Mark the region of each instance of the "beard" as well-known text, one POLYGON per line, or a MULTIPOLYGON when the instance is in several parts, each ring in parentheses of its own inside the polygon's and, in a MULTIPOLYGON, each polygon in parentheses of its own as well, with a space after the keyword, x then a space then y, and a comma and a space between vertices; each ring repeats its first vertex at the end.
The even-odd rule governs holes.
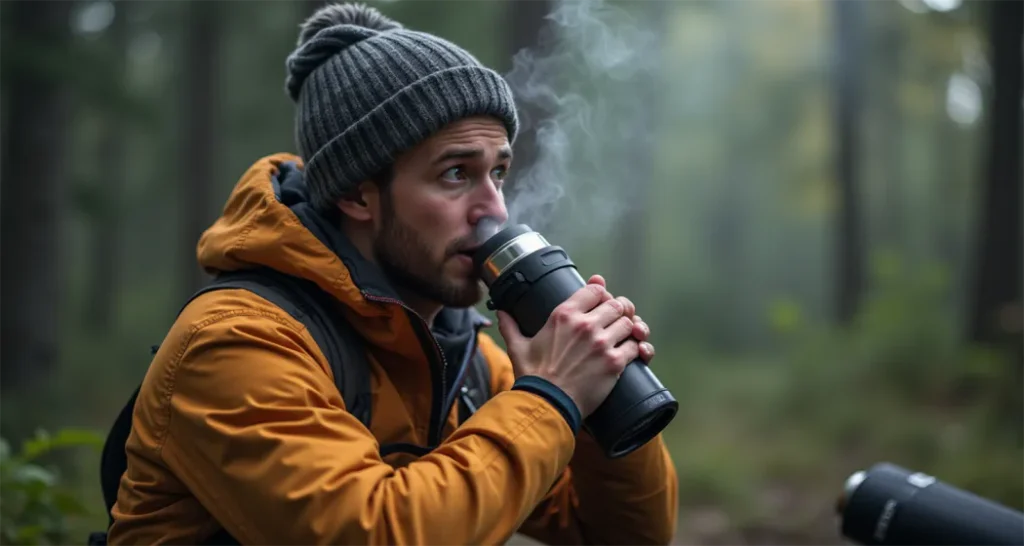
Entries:
POLYGON ((458 254, 458 250, 467 246, 473 240, 472 236, 457 240, 448 245, 441 261, 435 263, 429 242, 421 236, 419 231, 403 223, 395 214, 389 199, 385 198, 382 202, 382 226, 373 248, 375 258, 388 279, 399 293, 407 293, 449 307, 470 307, 482 300, 483 292, 476 275, 453 277, 445 274, 445 265, 449 258, 458 254))

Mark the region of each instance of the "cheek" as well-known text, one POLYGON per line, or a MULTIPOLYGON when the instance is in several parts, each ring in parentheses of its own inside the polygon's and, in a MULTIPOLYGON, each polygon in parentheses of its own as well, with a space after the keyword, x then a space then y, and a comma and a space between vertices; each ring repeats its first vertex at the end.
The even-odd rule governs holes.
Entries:
POLYGON ((424 195, 414 203, 410 202, 405 216, 408 227, 415 230, 418 238, 429 246, 433 255, 438 259, 443 258, 451 243, 463 235, 464 216, 459 213, 460 205, 452 200, 428 195, 424 195))

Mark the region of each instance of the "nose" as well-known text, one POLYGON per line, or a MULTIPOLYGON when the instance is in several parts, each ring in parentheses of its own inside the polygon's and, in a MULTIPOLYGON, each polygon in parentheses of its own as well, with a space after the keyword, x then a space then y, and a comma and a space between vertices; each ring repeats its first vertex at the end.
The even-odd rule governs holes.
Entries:
POLYGON ((477 195, 474 203, 470 210, 469 223, 475 227, 482 218, 491 217, 503 225, 508 219, 508 213, 503 193, 492 183, 479 184, 477 195))

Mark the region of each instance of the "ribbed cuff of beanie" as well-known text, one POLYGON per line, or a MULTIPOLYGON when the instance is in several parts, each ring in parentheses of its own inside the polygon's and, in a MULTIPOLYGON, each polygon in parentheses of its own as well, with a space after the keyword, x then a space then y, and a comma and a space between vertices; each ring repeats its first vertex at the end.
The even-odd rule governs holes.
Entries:
POLYGON ((518 121, 511 93, 503 77, 489 68, 478 66, 460 66, 435 72, 398 91, 321 148, 306 164, 306 174, 312 183, 310 188, 337 188, 337 194, 312 195, 315 205, 328 208, 345 193, 389 166, 395 156, 414 146, 445 126, 455 121, 477 115, 492 115, 504 124, 512 142, 518 130, 518 121))
POLYGON ((533 393, 544 398, 560 412, 570 427, 574 435, 578 433, 582 420, 580 411, 573 400, 560 388, 544 378, 529 375, 518 378, 514 383, 511 390, 521 390, 533 393))

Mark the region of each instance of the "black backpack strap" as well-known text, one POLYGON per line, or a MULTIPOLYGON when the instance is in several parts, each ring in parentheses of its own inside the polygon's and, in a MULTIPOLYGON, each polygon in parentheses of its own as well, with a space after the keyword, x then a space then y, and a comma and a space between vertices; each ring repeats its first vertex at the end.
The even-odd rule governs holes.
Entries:
MULTIPOLYGON (((370 371, 363 341, 342 313, 340 303, 320 289, 315 283, 268 269, 255 269, 220 274, 211 282, 194 293, 182 307, 179 313, 199 295, 218 289, 245 289, 265 299, 288 313, 305 326, 328 361, 347 410, 369 428, 371 417, 370 371)), ((116 500, 121 478, 128 467, 125 446, 131 431, 134 408, 141 385, 133 393, 119 414, 105 441, 101 458, 101 486, 108 515, 108 525, 114 523, 111 511, 116 500)), ((209 538, 208 544, 239 544, 236 540, 222 529, 209 538)), ((90 534, 89 544, 106 544, 106 533, 99 532, 90 534)), ((155 346, 151 349, 155 353, 159 347, 155 346)))
POLYGON ((460 402, 459 411, 460 422, 464 422, 470 417, 492 396, 491 387, 491 373, 490 366, 480 350, 476 350, 467 373, 466 378, 459 395, 460 402))
POLYGON ((127 467, 127 459, 125 448, 131 430, 134 407, 141 387, 137 387, 117 417, 105 441, 101 455, 101 467, 100 472, 102 492, 107 509, 108 519, 108 526, 113 523, 113 517, 111 511, 116 501, 121 478, 127 467))

